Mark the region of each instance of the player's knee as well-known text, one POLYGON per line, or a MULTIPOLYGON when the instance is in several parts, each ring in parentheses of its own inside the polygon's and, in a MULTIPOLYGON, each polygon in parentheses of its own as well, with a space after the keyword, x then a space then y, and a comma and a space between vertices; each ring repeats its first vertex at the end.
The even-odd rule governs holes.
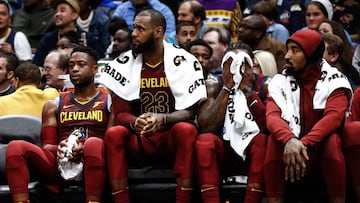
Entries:
POLYGON ((196 154, 198 163, 200 167, 209 167, 215 154, 215 143, 211 140, 197 140, 196 143, 196 154))
POLYGON ((8 156, 18 156, 24 154, 24 150, 27 149, 26 145, 30 145, 32 144, 28 142, 23 140, 14 140, 9 143, 7 147, 6 154, 8 156))
POLYGON ((266 149, 267 145, 267 142, 268 136, 264 134, 259 134, 255 136, 252 141, 253 146, 256 146, 254 147, 259 148, 266 149))
POLYGON ((86 157, 95 157, 102 158, 104 153, 104 141, 100 138, 95 137, 91 137, 87 139, 84 144, 84 149, 83 149, 85 158, 86 157))
POLYGON ((110 128, 106 131, 105 138, 105 142, 106 146, 112 145, 113 143, 120 144, 120 145, 125 143, 125 140, 127 136, 130 132, 126 127, 122 126, 115 126, 110 128))
POLYGON ((195 143, 197 135, 197 130, 194 124, 186 122, 179 122, 172 127, 172 131, 171 129, 173 135, 177 141, 177 143, 181 143, 183 144, 187 142, 190 143, 195 143))
POLYGON ((343 157, 342 153, 343 154, 341 141, 340 137, 336 134, 332 134, 332 135, 328 137, 328 139, 324 142, 323 143, 322 149, 320 155, 323 159, 329 159, 334 160, 343 161, 342 157, 343 157))

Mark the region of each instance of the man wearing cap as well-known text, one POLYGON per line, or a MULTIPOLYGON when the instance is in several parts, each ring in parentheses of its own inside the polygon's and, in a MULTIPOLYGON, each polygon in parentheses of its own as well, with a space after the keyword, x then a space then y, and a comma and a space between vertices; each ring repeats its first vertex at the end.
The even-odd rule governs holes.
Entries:
POLYGON ((295 33, 286 42, 287 51, 285 58, 285 69, 283 73, 274 76, 268 87, 270 97, 266 107, 266 118, 267 126, 271 134, 269 138, 264 170, 266 194, 269 203, 284 202, 285 190, 302 194, 302 198, 311 196, 311 192, 317 195, 321 193, 322 184, 318 187, 310 187, 324 181, 329 202, 345 202, 346 168, 340 140, 339 132, 342 127, 352 94, 351 87, 345 76, 322 59, 325 45, 320 34, 313 30, 302 30, 295 33))
POLYGON ((92 48, 97 52, 100 57, 104 57, 103 51, 101 47, 97 42, 94 36, 90 33, 86 32, 79 27, 76 24, 76 20, 78 17, 80 12, 80 8, 76 0, 61 0, 56 3, 56 9, 54 17, 55 23, 57 29, 51 32, 46 33, 42 38, 36 51, 33 61, 34 64, 41 66, 44 62, 46 55, 52 50, 56 48, 57 42, 65 33, 71 31, 75 31, 79 33, 86 33, 86 45, 92 48))

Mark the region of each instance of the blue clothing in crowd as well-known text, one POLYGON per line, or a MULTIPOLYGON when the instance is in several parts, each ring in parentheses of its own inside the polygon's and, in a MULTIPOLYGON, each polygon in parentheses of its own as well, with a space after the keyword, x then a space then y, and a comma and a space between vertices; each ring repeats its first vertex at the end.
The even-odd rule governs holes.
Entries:
MULTIPOLYGON (((44 35, 41 40, 38 47, 37 48, 35 55, 33 59, 33 63, 39 66, 42 66, 44 62, 45 58, 49 52, 57 47, 57 43, 59 38, 59 34, 58 30, 54 30, 56 31, 49 32, 44 35)), ((95 38, 91 33, 87 32, 86 36, 86 40, 87 46, 88 46, 94 49, 98 54, 100 58, 103 58, 105 55, 100 45, 95 38)), ((84 32, 80 27, 77 27, 77 32, 79 33, 84 32)))
POLYGON ((289 37, 289 31, 281 24, 277 23, 273 23, 267 28, 267 32, 268 36, 272 37, 281 42, 285 44, 287 40, 289 37))
MULTIPOLYGON (((153 9, 157 10, 162 13, 166 20, 166 28, 165 35, 170 35, 170 33, 175 31, 176 29, 175 22, 175 18, 170 8, 158 0, 148 0, 148 2, 152 7, 153 9)), ((134 5, 133 5, 131 1, 126 1, 118 6, 113 14, 113 18, 115 17, 119 17, 124 19, 130 29, 133 30, 133 23, 135 15, 136 10, 134 5)))

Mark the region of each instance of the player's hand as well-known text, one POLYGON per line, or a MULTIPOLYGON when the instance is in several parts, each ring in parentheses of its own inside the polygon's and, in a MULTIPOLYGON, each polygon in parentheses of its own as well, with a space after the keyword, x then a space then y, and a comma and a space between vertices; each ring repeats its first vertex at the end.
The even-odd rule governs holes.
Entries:
POLYGON ((147 124, 147 118, 143 116, 139 116, 135 121, 134 125, 135 133, 140 135, 144 128, 147 124))
POLYGON ((306 147, 301 141, 295 138, 292 138, 285 144, 283 158, 285 166, 285 181, 289 180, 294 183, 296 177, 296 180, 300 180, 305 175, 306 167, 306 161, 309 159, 307 154, 306 147))
POLYGON ((14 53, 14 51, 11 45, 12 44, 6 43, 8 42, 4 42, 0 44, 0 50, 6 52, 10 53, 14 53))
POLYGON ((64 148, 68 146, 67 144, 67 140, 69 139, 65 139, 59 142, 61 143, 58 144, 57 151, 57 157, 58 161, 62 159, 63 157, 64 159, 64 155, 65 151, 64 148))
POLYGON ((72 148, 72 149, 71 159, 70 160, 74 162, 80 162, 83 156, 83 146, 84 146, 83 142, 78 142, 78 146, 72 148))
POLYGON ((234 85, 233 79, 233 75, 230 71, 230 67, 233 61, 233 58, 231 57, 226 61, 224 62, 223 67, 222 78, 224 82, 224 85, 230 88, 232 88, 234 85))
POLYGON ((147 121, 147 125, 145 125, 143 129, 140 133, 141 136, 150 136, 154 134, 160 127, 166 123, 166 114, 162 114, 152 113, 149 112, 142 115, 139 117, 143 117, 147 121))

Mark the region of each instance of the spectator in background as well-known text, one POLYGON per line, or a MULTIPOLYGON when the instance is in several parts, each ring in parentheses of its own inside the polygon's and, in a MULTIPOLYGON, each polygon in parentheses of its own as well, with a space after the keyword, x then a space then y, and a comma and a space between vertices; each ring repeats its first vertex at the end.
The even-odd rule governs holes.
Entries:
POLYGON ((10 11, 8 3, 4 2, 5 1, 0 1, 0 13, 2 14, 0 20, 0 51, 4 51, 6 52, 13 53, 17 56, 20 61, 30 61, 32 58, 32 54, 31 47, 27 38, 25 34, 24 33, 13 28, 11 28, 11 20, 10 11))
POLYGON ((203 40, 208 43, 213 50, 213 53, 210 59, 210 63, 209 76, 212 77, 217 78, 222 72, 221 62, 229 46, 231 41, 231 37, 229 32, 224 28, 220 27, 210 27, 206 28, 203 34, 203 40))
POLYGON ((57 0, 55 3, 56 11, 54 16, 55 22, 57 29, 51 32, 46 33, 42 38, 38 47, 37 48, 35 55, 33 59, 33 63, 40 66, 44 63, 44 60, 47 54, 52 50, 56 48, 58 40, 66 33, 70 31, 75 31, 80 34, 81 33, 86 33, 86 38, 81 41, 83 44, 88 46, 92 48, 97 52, 100 57, 104 57, 104 52, 103 50, 91 33, 88 33, 82 30, 80 27, 76 26, 76 20, 80 12, 80 8, 76 0, 57 0))
POLYGON ((252 14, 256 14, 261 16, 266 24, 267 28, 266 33, 267 31, 268 36, 272 37, 281 42, 285 44, 286 41, 289 37, 289 32, 283 25, 276 22, 278 15, 277 8, 268 1, 261 1, 256 4, 255 5, 252 10, 252 14))
MULTIPOLYGON (((196 26, 196 35, 198 39, 202 39, 203 33, 206 27, 205 28, 204 20, 206 19, 206 15, 205 10, 202 4, 195 0, 184 0, 180 2, 178 9, 178 15, 177 19, 178 23, 179 23, 187 21, 193 22, 196 26)), ((165 36, 167 37, 165 39, 169 42, 177 45, 177 41, 175 39, 176 32, 175 31, 165 36)))
POLYGON ((15 70, 14 77, 14 86, 16 90, 14 93, 6 96, 0 97, 0 116, 18 115, 22 115, 33 116, 41 119, 41 115, 43 107, 46 101, 50 99, 53 99, 59 95, 55 89, 51 88, 44 90, 39 89, 41 81, 41 75, 39 67, 35 65, 30 62, 24 62, 15 70))
POLYGON ((131 46, 131 34, 132 32, 128 27, 126 23, 122 18, 118 18, 116 17, 111 20, 108 27, 108 30, 111 35, 111 43, 107 49, 106 53, 107 57, 105 57, 105 60, 110 60, 114 59, 124 52, 130 50, 131 46))
POLYGON ((196 27, 193 22, 189 21, 185 21, 177 24, 176 29, 176 33, 175 38, 179 46, 185 49, 188 44, 192 41, 196 40, 197 38, 196 31, 196 27))
POLYGON ((231 40, 232 42, 236 42, 238 38, 237 33, 237 29, 238 25, 242 19, 242 15, 239 3, 235 0, 214 0, 210 1, 204 0, 197 0, 204 6, 206 13, 206 19, 204 22, 207 28, 208 27, 220 27, 224 28, 228 30, 231 36, 231 40))
POLYGON ((208 79, 209 75, 210 67, 210 59, 213 53, 213 51, 209 44, 205 42, 205 41, 201 39, 197 39, 197 40, 192 41, 187 45, 186 50, 192 54, 197 58, 201 65, 203 69, 204 77, 204 79, 208 79))
POLYGON ((103 51, 104 54, 105 52, 107 47, 109 46, 110 42, 110 35, 107 29, 108 28, 109 20, 108 16, 105 15, 96 9, 100 2, 100 0, 77 0, 78 3, 80 7, 80 12, 79 16, 76 21, 78 26, 83 30, 92 34, 100 45, 103 51))
POLYGON ((286 52, 286 48, 284 44, 278 41, 277 40, 266 35, 266 31, 267 27, 265 22, 260 16, 256 15, 249 15, 242 20, 239 25, 238 30, 238 39, 251 46, 252 50, 263 50, 271 52, 275 58, 277 63, 277 69, 278 73, 281 73, 285 62, 284 57, 286 52))
POLYGON ((70 31, 65 33, 64 33, 58 41, 56 46, 58 47, 56 48, 60 48, 62 49, 67 45, 72 43, 77 44, 82 43, 80 42, 81 34, 75 31, 70 31))
POLYGON ((113 15, 113 18, 118 17, 123 18, 129 27, 130 30, 134 30, 133 25, 134 18, 138 12, 142 10, 152 8, 159 11, 160 12, 165 16, 166 22, 166 30, 165 34, 168 35, 176 30, 175 22, 175 18, 174 15, 169 7, 158 0, 128 0, 117 7, 113 15))
POLYGON ((337 15, 335 20, 343 25, 345 29, 350 35, 352 41, 353 41, 352 45, 355 49, 355 47, 360 41, 360 4, 357 0, 357 2, 353 1, 354 2, 350 3, 351 1, 339 1, 338 5, 342 2, 343 10, 339 12, 335 13, 337 15))
POLYGON ((53 19, 54 14, 54 10, 49 3, 48 0, 28 0, 23 2, 23 7, 16 10, 12 16, 12 26, 16 29, 23 32, 27 37, 30 43, 31 47, 35 52, 38 45, 41 39, 46 32, 52 31, 55 27, 54 18, 53 19))
MULTIPOLYGON (((266 0, 269 2, 274 6, 277 8, 279 14, 276 20, 280 23, 286 27, 291 34, 304 27, 305 25, 305 7, 304 5, 306 0, 266 0)), ((260 0, 243 0, 246 2, 247 6, 244 10, 243 14, 243 18, 251 14, 252 9, 256 3, 261 2, 260 0)))
POLYGON ((44 61, 43 68, 43 77, 45 77, 46 81, 46 83, 45 88, 50 87, 54 88, 61 92, 66 91, 66 89, 64 79, 59 78, 59 76, 63 75, 68 74, 69 70, 69 57, 68 53, 63 50, 59 49, 58 49, 51 51, 46 57, 44 61))
POLYGON ((358 71, 353 67, 351 63, 345 62, 347 61, 343 58, 344 52, 344 42, 341 38, 336 35, 329 33, 323 33, 322 35, 325 43, 325 49, 323 57, 330 65, 335 67, 347 77, 354 90, 360 85, 360 76, 358 71))
POLYGON ((253 69, 254 73, 259 74, 257 75, 262 74, 271 78, 276 74, 277 74, 277 64, 275 59, 272 53, 268 51, 260 50, 256 50, 254 51, 253 52, 254 56, 253 69))
POLYGON ((0 51, 0 96, 2 96, 7 95, 12 93, 16 90, 15 89, 12 82, 14 76, 14 72, 17 67, 18 67, 19 63, 19 61, 15 54, 0 51))
POLYGON ((324 33, 329 33, 337 35, 343 42, 344 47, 344 51, 342 55, 342 57, 347 63, 351 64, 354 51, 352 47, 352 46, 348 40, 346 33, 343 26, 339 22, 328 20, 324 20, 320 25, 318 29, 319 32, 324 33))
POLYGON ((308 29, 318 30, 319 27, 322 22, 326 20, 331 20, 333 15, 333 10, 331 2, 328 0, 312 0, 306 7, 306 15, 305 13, 306 19, 306 24, 308 29))

